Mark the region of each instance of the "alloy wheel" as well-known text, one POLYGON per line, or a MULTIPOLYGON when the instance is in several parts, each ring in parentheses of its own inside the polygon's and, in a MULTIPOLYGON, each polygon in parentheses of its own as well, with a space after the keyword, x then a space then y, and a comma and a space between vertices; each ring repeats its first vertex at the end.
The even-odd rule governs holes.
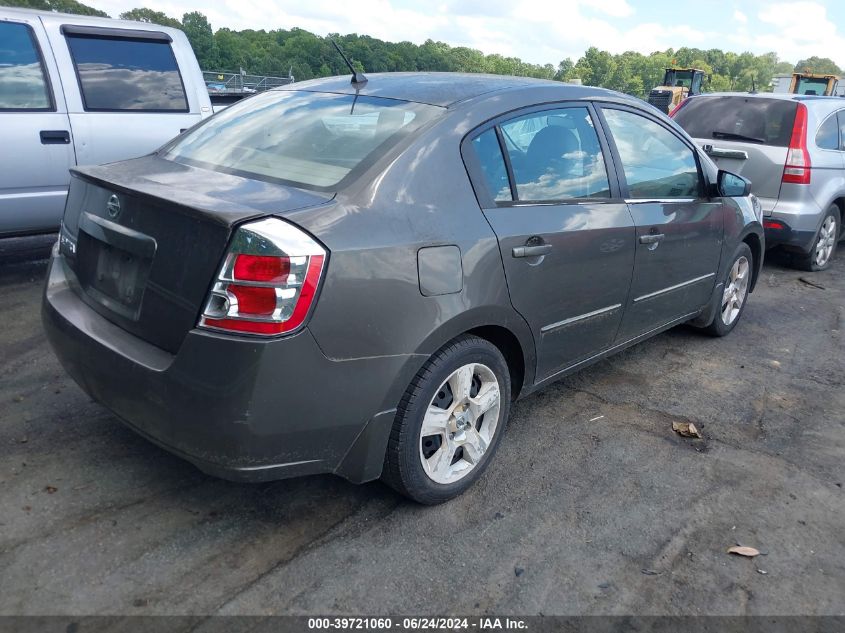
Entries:
POLYGON ((730 325, 735 321, 739 314, 747 295, 747 291, 750 269, 749 261, 745 256, 741 256, 734 263, 730 271, 725 289, 723 295, 721 307, 721 316, 722 322, 726 325, 730 325))
POLYGON ((440 386, 425 413, 420 434, 419 456, 425 473, 433 481, 440 484, 449 484, 463 479, 479 464, 493 440, 499 421, 501 405, 501 394, 499 382, 492 370, 484 364, 470 363, 457 369, 440 386))
POLYGON ((814 263, 819 267, 824 267, 830 258, 836 243, 838 230, 836 219, 832 216, 827 216, 820 229, 814 255, 814 263))

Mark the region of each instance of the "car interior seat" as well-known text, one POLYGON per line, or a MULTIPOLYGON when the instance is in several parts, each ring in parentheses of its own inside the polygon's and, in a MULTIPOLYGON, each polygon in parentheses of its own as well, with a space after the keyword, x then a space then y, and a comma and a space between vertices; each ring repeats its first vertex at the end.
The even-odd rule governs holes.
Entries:
POLYGON ((545 127, 534 136, 526 150, 523 173, 519 180, 533 182, 550 171, 555 174, 564 177, 570 174, 576 162, 570 155, 579 151, 579 144, 575 133, 569 129, 557 125, 545 127))

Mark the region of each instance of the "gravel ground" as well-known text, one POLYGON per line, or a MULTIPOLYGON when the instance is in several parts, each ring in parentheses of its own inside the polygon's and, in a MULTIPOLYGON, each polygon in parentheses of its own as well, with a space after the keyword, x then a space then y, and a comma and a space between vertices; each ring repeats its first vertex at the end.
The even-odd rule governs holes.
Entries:
POLYGON ((0 345, 0 614, 324 614, 328 613, 689 614, 845 614, 845 406, 843 340, 845 309, 845 254, 826 273, 800 273, 769 262, 738 328, 726 339, 711 339, 682 326, 584 371, 516 404, 503 444, 487 475, 463 497, 433 509, 410 504, 378 482, 358 487, 328 475, 253 486, 212 479, 127 430, 66 377, 47 346, 38 315, 44 263, 0 262, 3 325, 0 345), (673 421, 694 421, 705 439, 684 439, 672 432, 673 421), (762 555, 749 560, 726 553, 737 543, 758 548, 762 555))

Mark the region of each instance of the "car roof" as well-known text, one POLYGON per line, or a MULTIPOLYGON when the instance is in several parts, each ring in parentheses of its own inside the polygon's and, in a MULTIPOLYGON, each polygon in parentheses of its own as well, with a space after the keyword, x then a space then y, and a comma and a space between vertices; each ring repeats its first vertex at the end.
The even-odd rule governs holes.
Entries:
POLYGON ((693 95, 697 98, 704 97, 734 97, 771 99, 801 101, 832 101, 845 102, 842 97, 836 96, 812 95, 807 95, 788 93, 758 92, 754 93, 748 92, 715 92, 693 95))
POLYGON ((152 30, 164 32, 172 35, 182 32, 178 29, 153 23, 127 20, 114 19, 107 17, 73 14, 13 7, 0 6, 0 15, 37 17, 47 21, 65 23, 83 26, 95 26, 118 29, 122 28, 127 29, 151 31, 152 30))
POLYGON ((357 88, 352 84, 350 75, 337 76, 300 82, 280 87, 275 90, 303 90, 347 94, 356 94, 409 101, 444 107, 450 107, 487 94, 510 90, 537 88, 553 89, 560 92, 560 99, 609 96, 622 97, 617 93, 602 89, 533 78, 471 73, 423 72, 367 73, 367 83, 357 88))

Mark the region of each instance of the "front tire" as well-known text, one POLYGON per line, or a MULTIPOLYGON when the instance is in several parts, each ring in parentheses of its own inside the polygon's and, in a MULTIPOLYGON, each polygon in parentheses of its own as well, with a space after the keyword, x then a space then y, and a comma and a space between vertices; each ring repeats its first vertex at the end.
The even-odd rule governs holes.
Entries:
POLYGON ((511 380, 507 364, 501 352, 488 341, 472 335, 462 335, 445 346, 430 358, 412 381, 399 405, 389 439, 382 479, 400 493, 420 503, 433 504, 441 503, 460 495, 480 477, 493 457, 504 432, 510 409, 511 380))
POLYGON ((827 269, 836 250, 840 235, 840 217, 839 208, 832 204, 825 214, 818 232, 809 253, 799 257, 795 260, 798 267, 804 270, 815 272, 827 269))
POLYGON ((705 330, 709 335, 721 337, 730 333, 740 320, 746 304, 753 272, 753 257, 750 247, 743 242, 738 245, 723 281, 724 288, 720 304, 713 321, 705 330))

